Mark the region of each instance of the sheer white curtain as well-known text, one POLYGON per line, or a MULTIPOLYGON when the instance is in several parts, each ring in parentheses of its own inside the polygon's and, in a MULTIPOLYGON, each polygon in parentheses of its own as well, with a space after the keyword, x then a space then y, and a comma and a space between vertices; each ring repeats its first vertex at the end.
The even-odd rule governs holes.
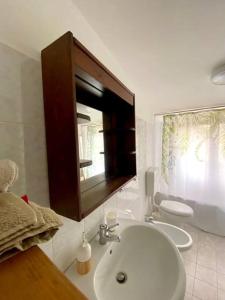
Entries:
POLYGON ((225 110, 215 111, 169 115, 162 117, 156 117, 155 122, 155 165, 158 171, 156 191, 184 199, 186 203, 192 206, 194 210, 194 216, 193 223, 204 230, 221 235, 225 235, 225 110))
POLYGON ((83 125, 78 125, 79 143, 79 151, 80 159, 83 159, 92 160, 92 165, 84 168, 82 170, 83 175, 85 179, 86 179, 104 172, 105 170, 104 154, 100 154, 104 151, 104 145, 103 134, 98 132, 103 129, 102 128, 102 124, 81 124, 83 125))

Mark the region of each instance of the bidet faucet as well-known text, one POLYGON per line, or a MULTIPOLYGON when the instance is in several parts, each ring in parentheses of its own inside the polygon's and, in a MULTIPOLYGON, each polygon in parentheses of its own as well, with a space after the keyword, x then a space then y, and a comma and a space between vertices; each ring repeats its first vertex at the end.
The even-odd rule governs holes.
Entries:
POLYGON ((147 215, 146 214, 144 218, 145 222, 149 223, 153 223, 154 225, 154 218, 151 216, 147 215))
POLYGON ((116 242, 120 242, 120 237, 118 235, 114 234, 111 233, 113 233, 112 229, 117 226, 119 226, 118 222, 117 224, 116 224, 109 226, 106 224, 101 224, 99 227, 99 244, 104 245, 108 242, 114 241, 116 242))

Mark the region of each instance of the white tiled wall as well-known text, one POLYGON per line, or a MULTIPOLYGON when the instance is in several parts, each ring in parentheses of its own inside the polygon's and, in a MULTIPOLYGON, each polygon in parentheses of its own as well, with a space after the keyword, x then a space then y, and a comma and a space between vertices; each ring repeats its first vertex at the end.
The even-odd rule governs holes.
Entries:
POLYGON ((41 67, 40 63, 0 43, 0 142, 0 158, 9 158, 15 161, 19 166, 19 178, 12 190, 19 194, 28 194, 39 203, 45 205, 49 204, 48 195, 47 168, 46 160, 45 137, 43 107, 41 77, 41 67))
MULTIPOLYGON (((40 61, 36 61, 0 43, 0 139, 1 143, 0 152, 0 159, 5 158, 9 158, 15 161, 19 166, 20 172, 20 176, 18 181, 12 190, 19 194, 28 194, 30 199, 42 205, 49 206, 46 152, 44 121, 41 76, 41 66, 40 61)), ((136 124, 137 130, 137 159, 138 175, 137 180, 131 182, 120 192, 111 197, 108 201, 98 208, 81 222, 77 222, 64 218, 64 225, 58 232, 53 239, 41 247, 56 264, 61 270, 65 270, 76 257, 76 250, 81 240, 81 235, 84 228, 85 227, 89 239, 96 233, 99 223, 102 222, 105 211, 111 208, 130 209, 138 219, 142 218, 146 206, 145 193, 145 173, 149 160, 148 156, 150 149, 147 137, 150 136, 147 132, 151 129, 146 122, 138 118, 136 124)))

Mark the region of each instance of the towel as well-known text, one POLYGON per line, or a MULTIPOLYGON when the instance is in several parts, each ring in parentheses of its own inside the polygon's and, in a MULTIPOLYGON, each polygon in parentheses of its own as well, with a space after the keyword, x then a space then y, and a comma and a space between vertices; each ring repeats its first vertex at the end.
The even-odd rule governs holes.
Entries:
POLYGON ((10 257, 20 251, 23 251, 33 246, 51 239, 58 229, 62 224, 60 217, 52 210, 48 208, 42 207, 32 202, 28 204, 16 195, 10 192, 0 193, 0 262, 10 257))

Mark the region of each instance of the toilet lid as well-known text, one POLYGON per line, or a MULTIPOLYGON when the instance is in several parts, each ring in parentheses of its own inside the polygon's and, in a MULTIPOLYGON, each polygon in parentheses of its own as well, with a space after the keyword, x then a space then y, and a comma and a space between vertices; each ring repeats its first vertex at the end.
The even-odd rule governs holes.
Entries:
POLYGON ((167 200, 162 200, 160 204, 160 208, 165 211, 169 213, 174 214, 180 216, 192 216, 193 214, 193 209, 189 206, 183 203, 175 201, 167 200))

